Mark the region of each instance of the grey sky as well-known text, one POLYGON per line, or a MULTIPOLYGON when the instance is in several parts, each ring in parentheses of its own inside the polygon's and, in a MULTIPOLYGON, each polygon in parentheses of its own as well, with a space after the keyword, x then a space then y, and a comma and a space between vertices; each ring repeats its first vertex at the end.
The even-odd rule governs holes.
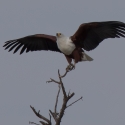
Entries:
MULTIPOLYGON (((73 34, 81 23, 96 21, 103 21, 116 20, 125 22, 125 0, 64 0, 60 1, 56 0, 19 0, 0 0, 0 5, 0 54, 0 125, 26 125, 30 121, 38 122, 39 120, 31 110, 29 106, 32 105, 38 110, 40 109, 42 114, 48 117, 48 110, 53 109, 58 86, 54 83, 48 84, 45 83, 51 77, 57 79, 57 70, 60 69, 61 73, 63 73, 67 64, 65 57, 59 53, 47 51, 25 53, 20 56, 18 51, 14 56, 12 52, 9 53, 2 48, 4 41, 38 33, 42 33, 55 35, 56 32, 61 32, 66 35, 69 36, 73 34)), ((86 62, 78 63, 75 70, 69 73, 63 81, 67 90, 72 89, 70 90, 76 94, 72 101, 82 96, 83 96, 83 101, 79 102, 68 109, 67 110, 61 124, 77 125, 81 124, 88 125, 125 125, 125 52, 125 38, 120 39, 108 39, 102 42, 97 49, 86 53, 95 59, 93 62, 86 62)))

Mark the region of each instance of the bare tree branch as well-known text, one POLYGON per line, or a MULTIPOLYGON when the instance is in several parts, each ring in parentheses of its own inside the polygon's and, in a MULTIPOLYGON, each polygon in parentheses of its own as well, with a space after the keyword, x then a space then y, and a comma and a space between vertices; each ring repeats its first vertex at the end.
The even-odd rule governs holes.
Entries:
POLYGON ((80 98, 72 103, 65 108, 69 108, 67 107, 71 106, 75 103, 82 99, 84 97, 80 97, 80 98))
MULTIPOLYGON (((53 80, 55 79, 50 78, 50 81, 47 81, 47 83, 53 82, 59 84, 59 89, 57 94, 56 99, 54 110, 54 112, 53 112, 50 110, 49 109, 50 115, 49 113, 50 119, 50 120, 46 118, 40 114, 40 109, 37 113, 36 110, 35 111, 34 107, 30 106, 33 111, 36 115, 37 116, 43 120, 47 122, 48 123, 46 123, 42 121, 39 122, 43 125, 52 125, 51 120, 51 116, 52 116, 56 123, 56 125, 60 125, 62 118, 64 115, 64 113, 67 107, 68 108, 70 106, 71 106, 75 103, 82 99, 82 97, 75 101, 69 105, 67 106, 68 101, 76 94, 74 93, 70 93, 70 90, 68 94, 66 92, 64 85, 62 81, 62 77, 63 77, 67 76, 65 75, 69 72, 67 69, 64 75, 62 76, 60 74, 59 69, 58 72, 59 81, 53 80), (61 88, 62 89, 63 97, 63 103, 59 113, 57 113, 57 108, 58 100, 60 92, 61 88)), ((35 123, 35 125, 39 125, 37 124, 35 123)))
POLYGON ((55 109, 55 114, 57 118, 57 107, 59 95, 61 87, 60 85, 58 86, 59 88, 56 99, 55 107, 54 111, 55 109))
POLYGON ((30 106, 33 111, 36 115, 37 116, 45 121, 49 124, 51 124, 49 120, 40 114, 39 115, 40 111, 40 109, 37 113, 34 107, 30 106))
POLYGON ((56 123, 56 120, 55 113, 53 113, 50 109, 49 111, 56 123))
POLYGON ((49 113, 50 118, 50 122, 51 124, 49 125, 52 125, 51 119, 51 115, 49 113))
POLYGON ((60 81, 61 87, 65 98, 67 98, 66 92, 64 86, 62 82, 62 78, 60 77, 60 73, 58 69, 58 74, 60 81))
POLYGON ((71 92, 70 94, 70 90, 69 89, 68 96, 70 96, 71 92))
POLYGON ((62 78, 66 76, 69 71, 66 67, 66 73, 65 71, 64 75, 60 76, 62 78))
POLYGON ((46 83, 54 82, 58 84, 59 84, 61 83, 57 81, 51 78, 50 77, 50 81, 46 81, 46 83))
POLYGON ((42 121, 38 121, 43 125, 48 125, 48 124, 42 121))
POLYGON ((38 124, 33 122, 29 122, 29 124, 40 125, 38 124))

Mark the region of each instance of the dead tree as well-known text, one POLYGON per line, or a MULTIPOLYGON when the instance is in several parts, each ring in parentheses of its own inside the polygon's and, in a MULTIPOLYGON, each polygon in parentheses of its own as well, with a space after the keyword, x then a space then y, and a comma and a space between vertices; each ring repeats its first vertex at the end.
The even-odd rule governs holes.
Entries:
MULTIPOLYGON (((37 117, 40 117, 38 118, 42 119, 42 121, 38 121, 43 125, 52 125, 51 118, 51 116, 54 120, 56 124, 54 125, 60 125, 62 118, 64 115, 65 110, 72 105, 78 101, 82 99, 82 97, 81 97, 77 100, 68 105, 68 103, 67 105, 68 101, 75 95, 74 91, 73 93, 70 93, 70 91, 67 93, 66 93, 64 85, 62 81, 62 78, 66 76, 66 75, 69 71, 67 69, 64 75, 62 77, 60 74, 59 69, 58 72, 59 81, 53 80, 55 79, 50 78, 50 81, 47 81, 47 83, 53 82, 58 84, 59 87, 58 92, 56 97, 55 108, 54 106, 54 111, 50 110, 49 111, 49 119, 40 114, 40 110, 37 112, 34 107, 30 106, 33 111, 37 117), (57 112, 57 107, 60 91, 61 90, 62 90, 63 96, 63 103, 61 107, 60 112, 57 112)), ((31 124, 40 125, 38 124, 33 122, 29 122, 29 124, 31 124)))

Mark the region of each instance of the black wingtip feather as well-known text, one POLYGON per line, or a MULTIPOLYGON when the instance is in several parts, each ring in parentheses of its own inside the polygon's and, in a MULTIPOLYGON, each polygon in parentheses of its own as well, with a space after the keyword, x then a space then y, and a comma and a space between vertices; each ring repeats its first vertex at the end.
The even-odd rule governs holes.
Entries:
POLYGON ((17 52, 23 45, 22 43, 19 43, 17 47, 15 49, 13 53, 13 54, 17 52))
POLYGON ((24 52, 27 47, 28 46, 24 45, 21 50, 20 53, 20 55, 24 52))
POLYGON ((9 50, 8 52, 9 52, 15 48, 19 43, 15 43, 9 50))

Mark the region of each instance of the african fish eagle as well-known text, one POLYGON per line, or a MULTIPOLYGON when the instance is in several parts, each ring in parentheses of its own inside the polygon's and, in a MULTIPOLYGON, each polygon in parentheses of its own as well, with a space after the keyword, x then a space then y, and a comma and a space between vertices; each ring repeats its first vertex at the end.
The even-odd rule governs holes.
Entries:
POLYGON ((17 39, 7 41, 3 47, 5 47, 5 49, 8 49, 9 47, 9 51, 13 50, 15 47, 14 53, 15 53, 21 48, 20 54, 22 54, 26 49, 26 52, 33 51, 43 50, 47 50, 56 51, 64 54, 69 64, 68 68, 70 69, 68 70, 75 68, 75 63, 77 63, 80 61, 92 61, 93 59, 84 52, 84 50, 89 51, 95 49, 104 39, 111 38, 116 38, 125 37, 125 23, 117 21, 107 21, 103 22, 95 22, 85 23, 81 24, 75 34, 69 37, 64 36, 62 33, 57 33, 56 36, 48 35, 44 34, 40 34, 32 35, 17 39), (72 64, 72 59, 74 60, 74 64, 72 64))

